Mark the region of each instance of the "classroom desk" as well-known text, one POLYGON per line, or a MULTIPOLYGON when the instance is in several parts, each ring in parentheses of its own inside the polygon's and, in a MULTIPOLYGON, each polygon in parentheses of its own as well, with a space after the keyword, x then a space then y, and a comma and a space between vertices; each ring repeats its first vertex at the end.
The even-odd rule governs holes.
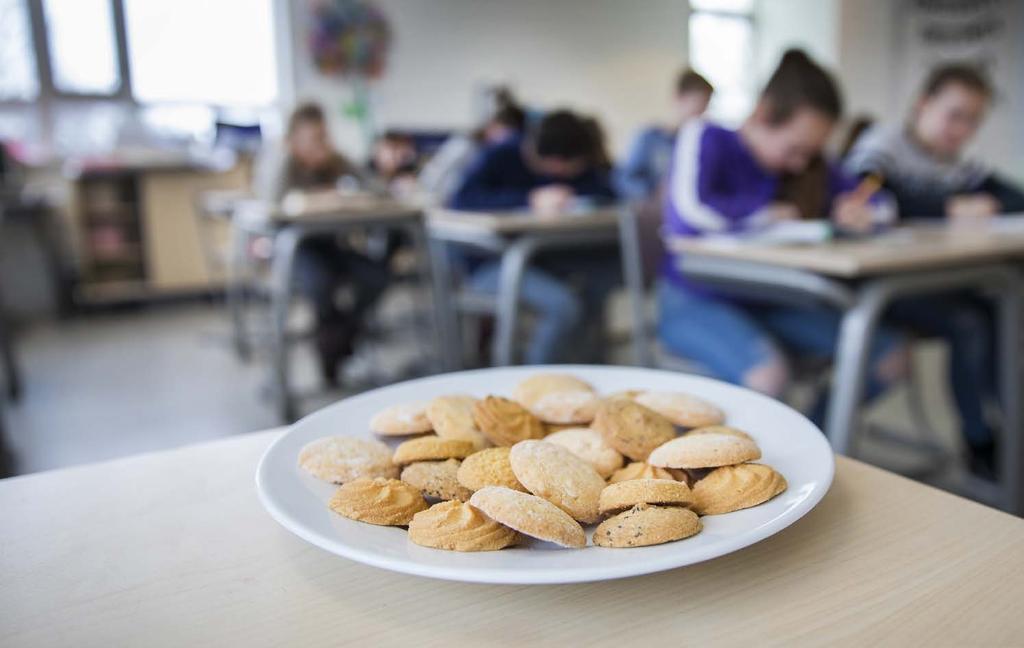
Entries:
MULTIPOLYGON (((467 245, 501 256, 501 265, 497 301, 496 321, 491 364, 495 366, 507 366, 513 363, 515 334, 519 316, 519 295, 523 273, 535 255, 542 250, 579 248, 614 243, 619 245, 624 282, 628 291, 633 325, 633 350, 637 364, 642 364, 647 352, 644 330, 644 316, 642 262, 634 209, 626 204, 583 213, 541 217, 529 212, 481 212, 435 209, 428 212, 428 227, 435 258, 436 288, 450 291, 451 277, 447 262, 446 246, 449 242, 467 245)), ((457 324, 453 308, 449 307, 446 312, 447 330, 455 331, 457 324)), ((446 341, 449 356, 453 359, 452 369, 456 368, 454 342, 450 336, 446 341)), ((452 300, 445 298, 444 303, 451 305, 452 300)))
POLYGON ((1021 439, 1021 411, 1020 350, 1022 274, 1018 265, 1024 257, 1024 221, 1000 221, 981 231, 955 231, 943 226, 920 224, 903 227, 873 238, 835 241, 816 245, 766 245, 717 239, 671 238, 666 245, 678 255, 680 270, 689 276, 722 288, 787 293, 830 305, 843 313, 826 431, 837 453, 854 453, 854 434, 874 331, 887 306, 896 299, 960 289, 984 290, 995 295, 998 315, 997 331, 1005 433, 1002 446, 1002 506, 1011 512, 1024 513, 1024 443, 1021 439))
MULTIPOLYGON (((301 243, 308 238, 323 234, 343 234, 350 231, 383 229, 408 233, 417 252, 424 289, 433 297, 431 312, 435 338, 443 350, 442 324, 439 318, 443 304, 433 286, 433 272, 423 213, 419 207, 380 197, 364 194, 347 196, 328 191, 304 196, 288 196, 279 206, 269 206, 256 200, 238 204, 232 222, 232 267, 237 268, 230 273, 232 285, 238 281, 237 264, 244 258, 247 233, 264 231, 272 234, 274 241, 270 285, 272 316, 272 382, 281 422, 292 422, 297 416, 297 404, 290 387, 288 345, 286 337, 287 315, 294 293, 294 269, 296 254, 301 243)), ((240 324, 240 312, 237 306, 231 306, 237 329, 240 324)), ((237 304, 238 299, 228 297, 237 304)))
POLYGON ((8 646, 385 646, 548 645, 552 646, 719 645, 1019 645, 1024 632, 1020 603, 1024 594, 1024 521, 841 456, 837 461, 835 483, 817 508, 782 533, 734 554, 677 570, 620 580, 573 585, 507 586, 446 582, 378 570, 326 553, 280 528, 261 507, 252 484, 258 458, 279 432, 273 431, 102 463, 0 481, 0 611, 0 644, 8 646))

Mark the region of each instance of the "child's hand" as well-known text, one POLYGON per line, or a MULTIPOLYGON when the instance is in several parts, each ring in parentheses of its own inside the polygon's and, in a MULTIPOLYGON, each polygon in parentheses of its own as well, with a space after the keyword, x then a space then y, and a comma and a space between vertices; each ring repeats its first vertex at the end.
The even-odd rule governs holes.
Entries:
POLYGON ((1001 205, 995 198, 986 193, 955 195, 946 202, 946 215, 953 225, 962 225, 986 221, 1000 211, 1001 205))
POLYGON ((801 215, 798 208, 794 204, 783 202, 776 202, 770 204, 763 209, 766 219, 770 222, 793 221, 801 219, 801 215))
POLYGON ((550 216, 564 212, 573 198, 574 193, 571 187, 564 185, 549 185, 532 190, 529 195, 529 204, 532 211, 539 216, 550 216))
POLYGON ((846 231, 861 234, 868 233, 873 229, 875 221, 875 212, 871 205, 860 196, 849 193, 838 196, 833 207, 832 219, 839 228, 846 231))

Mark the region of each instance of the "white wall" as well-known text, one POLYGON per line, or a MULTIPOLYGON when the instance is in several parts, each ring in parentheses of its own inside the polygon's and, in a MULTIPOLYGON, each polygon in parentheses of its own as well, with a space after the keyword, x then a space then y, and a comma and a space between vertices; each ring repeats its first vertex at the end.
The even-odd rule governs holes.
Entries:
POLYGON ((800 47, 821 63, 829 67, 835 67, 838 63, 838 51, 837 46, 839 30, 838 11, 839 0, 757 0, 754 12, 756 43, 755 49, 756 55, 757 87, 762 86, 768 79, 785 50, 794 47, 800 47))
MULTIPOLYGON (((428 0, 378 0, 393 25, 395 42, 386 76, 372 88, 375 121, 381 127, 397 126, 463 128, 472 126, 474 95, 483 84, 508 82, 528 104, 540 107, 568 106, 596 114, 606 126, 614 153, 622 150, 635 127, 666 114, 673 78, 686 60, 687 0, 428 0)), ((350 90, 340 81, 320 77, 312 67, 305 44, 308 6, 306 0, 294 3, 292 11, 294 97, 319 99, 330 112, 338 113, 350 90)), ((361 135, 351 122, 336 116, 333 126, 342 146, 356 154, 361 148, 361 135)))

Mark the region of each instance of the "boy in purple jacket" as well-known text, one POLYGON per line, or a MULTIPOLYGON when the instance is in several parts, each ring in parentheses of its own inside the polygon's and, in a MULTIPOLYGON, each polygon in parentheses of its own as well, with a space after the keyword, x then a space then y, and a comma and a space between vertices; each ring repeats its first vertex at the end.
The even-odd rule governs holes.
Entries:
MULTIPOLYGON (((840 96, 830 76, 801 51, 788 50, 764 90, 753 113, 737 132, 697 121, 684 126, 677 140, 665 209, 665 228, 667 236, 699 236, 745 232, 784 220, 809 219, 830 215, 839 227, 858 231, 870 228, 874 218, 873 207, 852 191, 856 182, 824 162, 820 154, 841 112, 840 96)), ((778 397, 784 392, 789 380, 787 352, 831 358, 838 338, 839 313, 823 308, 799 308, 763 300, 738 300, 719 295, 682 277, 671 257, 666 259, 659 291, 659 337, 669 351, 702 364, 718 377, 778 397)), ((882 328, 875 339, 867 395, 878 394, 905 372, 906 354, 898 336, 882 328)))

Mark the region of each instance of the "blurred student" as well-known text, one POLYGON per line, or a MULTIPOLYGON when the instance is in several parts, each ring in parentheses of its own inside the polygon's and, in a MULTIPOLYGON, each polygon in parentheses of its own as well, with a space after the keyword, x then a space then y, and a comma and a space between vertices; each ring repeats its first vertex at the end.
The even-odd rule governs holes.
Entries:
POLYGON ((971 66, 950 63, 935 69, 929 76, 914 106, 908 123, 901 127, 878 126, 869 129, 858 141, 845 161, 846 170, 856 174, 878 173, 896 199, 903 218, 966 218, 991 216, 1000 213, 1024 211, 1024 192, 979 162, 963 157, 964 150, 975 135, 991 105, 993 90, 987 78, 971 66))
POLYGON ((616 171, 615 185, 620 197, 632 200, 650 199, 657 195, 669 171, 676 135, 686 123, 703 115, 708 107, 714 87, 702 76, 691 69, 685 69, 676 80, 672 106, 674 119, 670 125, 652 125, 639 132, 634 139, 624 160, 616 171))
POLYGON ((447 204, 458 187, 471 164, 485 148, 503 143, 522 135, 527 117, 524 110, 509 97, 509 102, 500 105, 484 124, 469 134, 452 136, 446 140, 419 174, 419 185, 434 198, 437 204, 447 204))
POLYGON ((418 154, 413 137, 396 131, 386 131, 375 139, 372 147, 369 167, 375 178, 391 194, 399 197, 410 195, 417 186, 416 180, 419 168, 418 154))
MULTIPOLYGON (((297 288, 313 302, 316 316, 315 338, 321 374, 327 385, 336 385, 338 368, 342 361, 353 353, 356 340, 363 329, 367 315, 387 286, 389 275, 385 265, 374 261, 344 245, 334 235, 322 235, 306 239, 299 248, 296 259, 297 288), (342 288, 349 288, 346 303, 340 302, 342 288)), ((275 182, 275 199, 280 200, 290 191, 330 190, 338 186, 339 182, 358 183, 366 181, 361 170, 337 151, 331 143, 323 111, 318 105, 307 103, 296 107, 289 120, 286 136, 286 155, 275 182)))
MULTIPOLYGON (((861 230, 871 226, 874 216, 872 205, 854 190, 855 181, 822 161, 821 152, 841 113, 841 99, 831 76, 799 50, 787 51, 764 89, 751 116, 735 131, 696 121, 686 124, 677 140, 665 211, 665 228, 672 236, 695 237, 725 235, 753 230, 782 221, 830 216, 840 227, 861 230), (805 199, 799 203, 781 199, 786 179, 807 173, 820 178, 819 205, 805 199)), ((831 358, 836 346, 840 315, 825 308, 783 306, 770 300, 730 299, 684 277, 669 257, 659 289, 659 337, 670 352, 700 363, 720 378, 775 396, 783 394, 789 379, 787 352, 831 358)), ((881 328, 871 349, 867 397, 875 396, 900 377, 905 369, 905 351, 898 336, 881 328)))
MULTIPOLYGON (((540 217, 613 200, 615 196, 607 170, 598 162, 592 124, 570 111, 560 110, 548 114, 524 136, 516 136, 485 149, 471 166, 449 202, 452 208, 466 210, 499 210, 530 209, 540 217)), ((608 277, 617 277, 617 262, 612 256, 567 252, 543 263, 543 268, 533 265, 525 270, 520 297, 539 318, 525 352, 525 362, 538 364, 556 361, 572 346, 568 336, 584 321, 587 310, 598 310, 613 281, 608 277), (582 300, 563 277, 569 274, 583 274, 585 294, 582 300)), ((499 280, 500 260, 468 256, 461 260, 469 288, 487 294, 496 294, 499 280)))
MULTIPOLYGON (((976 161, 964 158, 963 153, 980 126, 991 103, 993 90, 986 77, 972 67, 953 63, 935 69, 926 80, 907 123, 901 128, 876 127, 867 132, 856 144, 845 162, 849 171, 859 174, 877 173, 897 199, 902 218, 946 218, 962 227, 971 227, 998 213, 1024 211, 1024 192, 976 161)), ((945 341, 950 349, 949 379, 960 416, 969 470, 979 477, 992 478, 996 475, 996 436, 985 414, 988 405, 997 403, 995 371, 998 364, 995 352, 992 306, 976 294, 961 291, 899 301, 890 308, 887 321, 945 341)))

